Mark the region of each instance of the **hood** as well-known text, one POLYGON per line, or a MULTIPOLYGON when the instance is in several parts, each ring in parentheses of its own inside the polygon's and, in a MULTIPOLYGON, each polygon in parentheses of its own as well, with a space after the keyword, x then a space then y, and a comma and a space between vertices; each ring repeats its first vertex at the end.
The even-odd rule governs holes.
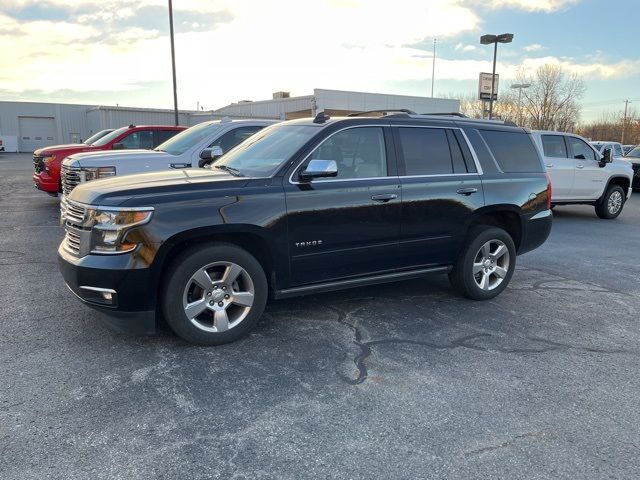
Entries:
POLYGON ((219 190, 227 188, 243 188, 251 178, 243 177, 235 177, 226 172, 206 169, 180 169, 132 175, 120 176, 82 183, 72 190, 69 196, 70 199, 84 204, 111 206, 118 206, 134 197, 145 197, 153 204, 153 197, 177 194, 181 195, 205 191, 219 190))
POLYGON ((81 167, 86 166, 107 166, 112 164, 116 164, 120 161, 144 159, 154 160, 168 158, 169 154, 162 152, 151 150, 137 149, 139 150, 116 150, 94 151, 76 153, 68 156, 64 161, 64 165, 81 167))
POLYGON ((41 148, 34 151, 34 155, 53 154, 66 152, 70 150, 79 151, 90 151, 96 149, 97 147, 92 146, 82 143, 78 144, 69 144, 59 145, 41 148))
POLYGON ((626 157, 622 157, 622 159, 632 163, 635 164, 640 164, 640 157, 636 157, 624 156, 626 157))

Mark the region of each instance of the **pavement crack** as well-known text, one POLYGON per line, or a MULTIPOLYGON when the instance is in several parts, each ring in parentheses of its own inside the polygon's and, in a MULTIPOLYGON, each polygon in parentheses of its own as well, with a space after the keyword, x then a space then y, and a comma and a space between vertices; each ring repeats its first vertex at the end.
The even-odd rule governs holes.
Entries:
POLYGON ((498 444, 489 445, 484 447, 467 452, 468 455, 481 455, 485 453, 505 448, 509 448, 513 446, 522 440, 531 438, 541 440, 548 434, 542 430, 537 432, 528 432, 514 437, 510 440, 507 440, 498 444))
POLYGON ((340 375, 345 382, 352 385, 357 385, 362 383, 366 380, 368 373, 365 361, 371 354, 371 347, 366 343, 362 343, 362 334, 360 330, 357 326, 346 321, 347 313, 341 309, 336 307, 326 307, 338 314, 337 322, 347 327, 352 330, 354 335, 352 342, 360 348, 360 352, 354 357, 353 362, 359 372, 355 379, 348 378, 343 375, 340 375))

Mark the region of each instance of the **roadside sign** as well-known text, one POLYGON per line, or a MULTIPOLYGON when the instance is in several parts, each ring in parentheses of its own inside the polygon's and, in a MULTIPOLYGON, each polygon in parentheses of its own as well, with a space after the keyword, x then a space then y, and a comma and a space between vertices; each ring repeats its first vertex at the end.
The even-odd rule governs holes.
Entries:
MULTIPOLYGON (((478 91, 480 100, 490 100, 491 94, 491 85, 492 73, 479 73, 479 87, 478 91)), ((498 89, 499 79, 499 74, 496 74, 494 81, 494 90, 493 101, 497 100, 498 89)))

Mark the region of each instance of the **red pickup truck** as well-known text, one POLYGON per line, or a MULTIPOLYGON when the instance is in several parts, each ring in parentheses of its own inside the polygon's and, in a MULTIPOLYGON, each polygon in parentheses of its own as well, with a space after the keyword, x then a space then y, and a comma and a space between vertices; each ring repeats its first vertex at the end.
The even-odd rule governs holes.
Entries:
POLYGON ((32 177, 36 188, 53 196, 57 196, 61 192, 60 171, 63 159, 70 155, 81 152, 127 149, 152 149, 159 145, 186 128, 181 126, 138 126, 131 125, 114 130, 90 144, 72 144, 52 146, 36 150, 33 155, 33 161, 35 171, 32 177))

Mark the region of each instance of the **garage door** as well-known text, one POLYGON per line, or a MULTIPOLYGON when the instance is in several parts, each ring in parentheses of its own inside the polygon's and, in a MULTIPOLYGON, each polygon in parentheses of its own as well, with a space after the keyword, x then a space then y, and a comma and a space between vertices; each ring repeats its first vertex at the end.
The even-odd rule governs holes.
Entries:
POLYGON ((56 144, 56 128, 54 118, 50 117, 19 117, 19 148, 21 152, 32 152, 36 149, 56 144))

